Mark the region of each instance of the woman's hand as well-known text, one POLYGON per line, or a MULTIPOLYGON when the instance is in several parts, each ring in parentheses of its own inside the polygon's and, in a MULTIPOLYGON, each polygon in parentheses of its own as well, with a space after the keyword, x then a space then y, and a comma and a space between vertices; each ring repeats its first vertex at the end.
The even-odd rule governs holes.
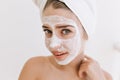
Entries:
POLYGON ((96 61, 91 58, 87 56, 86 55, 80 66, 79 73, 79 77, 83 80, 112 80, 111 76, 102 70, 100 66, 96 61))

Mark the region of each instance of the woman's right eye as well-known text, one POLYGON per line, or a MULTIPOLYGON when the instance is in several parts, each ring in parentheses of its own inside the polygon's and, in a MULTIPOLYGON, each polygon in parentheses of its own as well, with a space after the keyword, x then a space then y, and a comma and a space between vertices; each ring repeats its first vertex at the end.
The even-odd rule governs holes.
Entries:
POLYGON ((49 34, 53 32, 47 29, 44 29, 44 32, 47 34, 49 34))
POLYGON ((52 31, 48 29, 44 29, 43 31, 44 31, 46 36, 49 37, 53 36, 52 35, 52 31))

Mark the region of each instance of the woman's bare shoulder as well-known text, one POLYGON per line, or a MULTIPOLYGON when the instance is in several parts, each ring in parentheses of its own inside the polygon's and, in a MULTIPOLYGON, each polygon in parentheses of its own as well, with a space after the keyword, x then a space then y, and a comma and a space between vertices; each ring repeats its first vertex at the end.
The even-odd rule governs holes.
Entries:
POLYGON ((33 57, 28 60, 25 64, 20 74, 19 79, 20 80, 35 80, 35 78, 38 78, 36 77, 41 75, 42 77, 42 73, 46 67, 47 64, 48 66, 49 62, 49 57, 41 56, 39 57, 33 57))
POLYGON ((29 59, 26 63, 27 64, 40 64, 43 63, 41 64, 48 62, 49 60, 49 56, 39 56, 37 57, 33 57, 29 59))
POLYGON ((49 56, 40 56, 38 57, 33 57, 28 60, 25 64, 25 66, 28 66, 30 68, 37 69, 38 68, 39 69, 43 67, 46 67, 44 66, 50 64, 49 60, 49 56))

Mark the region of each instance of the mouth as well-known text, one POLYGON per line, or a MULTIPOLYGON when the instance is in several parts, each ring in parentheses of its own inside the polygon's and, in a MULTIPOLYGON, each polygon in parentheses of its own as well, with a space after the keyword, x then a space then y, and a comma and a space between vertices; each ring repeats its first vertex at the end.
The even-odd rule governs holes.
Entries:
POLYGON ((64 60, 68 55, 68 52, 59 52, 56 51, 52 52, 56 59, 60 60, 64 60))

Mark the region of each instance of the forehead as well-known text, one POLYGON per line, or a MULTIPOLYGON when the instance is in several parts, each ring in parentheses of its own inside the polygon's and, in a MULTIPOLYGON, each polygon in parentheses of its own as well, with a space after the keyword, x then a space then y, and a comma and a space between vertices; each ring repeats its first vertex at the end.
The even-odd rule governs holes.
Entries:
POLYGON ((70 11, 66 9, 61 8, 57 9, 55 9, 51 6, 47 7, 44 11, 43 10, 42 17, 45 16, 52 16, 56 15, 61 16, 66 18, 71 19, 75 21, 77 21, 77 19, 75 15, 70 11))
POLYGON ((68 25, 66 24, 72 25, 76 25, 75 21, 74 21, 71 19, 66 18, 62 16, 54 15, 55 16, 51 15, 53 16, 43 16, 42 19, 43 24, 53 24, 51 25, 56 24, 65 24, 68 25))

